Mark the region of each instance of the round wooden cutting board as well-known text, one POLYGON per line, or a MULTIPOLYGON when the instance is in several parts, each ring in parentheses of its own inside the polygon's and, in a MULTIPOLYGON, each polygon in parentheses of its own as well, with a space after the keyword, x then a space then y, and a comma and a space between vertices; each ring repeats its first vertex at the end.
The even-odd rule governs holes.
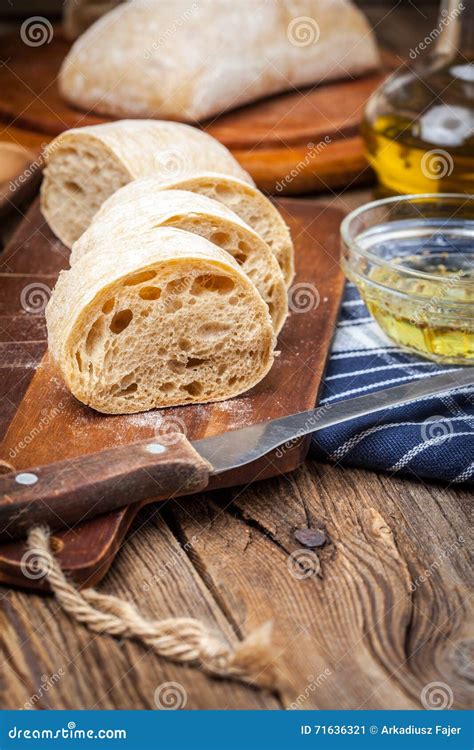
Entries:
MULTIPOLYGON (((381 81, 384 75, 380 72, 355 79, 340 81, 275 96, 235 110, 203 124, 204 129, 227 146, 253 177, 260 188, 275 194, 294 194, 367 182, 371 176, 364 157, 362 143, 358 131, 364 107, 368 97, 381 81)), ((60 97, 56 80, 60 65, 71 45, 56 28, 51 41, 35 48, 22 42, 19 31, 2 39, 2 64, 0 68, 0 120, 21 130, 43 134, 47 140, 69 128, 104 122, 106 118, 74 109, 60 97)))

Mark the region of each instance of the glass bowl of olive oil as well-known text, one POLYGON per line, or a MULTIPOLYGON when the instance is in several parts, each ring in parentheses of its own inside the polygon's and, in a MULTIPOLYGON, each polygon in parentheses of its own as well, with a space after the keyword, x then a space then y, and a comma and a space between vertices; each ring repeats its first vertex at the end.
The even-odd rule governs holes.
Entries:
POLYGON ((474 364, 474 195, 439 193, 433 194, 399 196, 371 202, 350 213, 341 224, 342 264, 347 277, 356 284, 371 314, 386 334, 402 348, 441 363, 452 364, 474 364))

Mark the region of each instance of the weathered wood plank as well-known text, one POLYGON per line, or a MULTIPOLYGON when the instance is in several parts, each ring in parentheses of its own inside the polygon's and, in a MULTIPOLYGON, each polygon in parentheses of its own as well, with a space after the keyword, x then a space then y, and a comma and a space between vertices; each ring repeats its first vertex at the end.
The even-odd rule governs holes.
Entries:
POLYGON ((290 681, 282 696, 285 707, 318 708, 419 708, 422 688, 433 681, 443 681, 453 693, 454 706, 467 707, 469 690, 468 655, 473 643, 469 620, 467 533, 459 533, 466 525, 465 513, 468 493, 374 474, 307 462, 306 466, 285 479, 202 497, 186 507, 179 500, 165 511, 168 522, 182 533, 182 541, 198 537, 189 554, 225 610, 231 612, 237 626, 248 626, 274 618, 280 666, 290 681), (318 551, 304 548, 294 537, 295 529, 324 526, 331 541, 318 551), (320 565, 320 574, 311 572, 320 565))
MULTIPOLYGON (((91 633, 85 627, 75 624, 60 610, 54 599, 2 588, 0 592, 0 659, 2 663, 0 685, 0 708, 20 708, 33 701, 35 708, 73 709, 77 707, 95 709, 155 708, 154 695, 156 688, 166 682, 178 683, 178 692, 187 696, 187 708, 220 708, 223 703, 234 709, 279 708, 278 701, 268 693, 228 681, 212 680, 197 671, 166 662, 141 645, 91 633), (46 675, 50 688, 41 690, 41 676, 46 675)), ((101 589, 136 603, 144 615, 154 618, 164 618, 172 616, 192 616, 202 619, 231 642, 236 640, 232 627, 173 535, 155 509, 149 508, 140 515, 101 589)))

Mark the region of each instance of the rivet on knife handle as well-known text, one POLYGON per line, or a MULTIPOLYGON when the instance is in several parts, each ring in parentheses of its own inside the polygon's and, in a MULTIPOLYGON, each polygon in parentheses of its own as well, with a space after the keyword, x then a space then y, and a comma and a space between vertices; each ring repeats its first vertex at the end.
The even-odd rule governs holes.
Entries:
POLYGON ((149 498, 164 499, 201 490, 207 486, 211 467, 196 451, 183 434, 176 434, 164 444, 153 438, 136 443, 39 467, 0 476, 0 542, 6 542, 25 534, 32 525, 39 522, 47 524, 53 529, 64 528, 97 515, 149 498))

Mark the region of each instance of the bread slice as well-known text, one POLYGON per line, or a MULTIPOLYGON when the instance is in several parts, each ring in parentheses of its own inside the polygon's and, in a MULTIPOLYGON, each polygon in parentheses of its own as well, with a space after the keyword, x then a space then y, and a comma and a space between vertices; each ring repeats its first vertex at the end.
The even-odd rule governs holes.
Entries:
POLYGON ((59 74, 59 88, 63 97, 75 106, 116 117, 160 117, 183 121, 196 122, 272 94, 321 82, 357 76, 376 67, 379 61, 375 37, 363 13, 349 0, 201 0, 193 3, 182 0, 130 0, 99 19, 75 42, 64 61, 59 74))
POLYGON ((111 414, 139 412, 154 408, 227 399, 249 389, 263 378, 272 365, 275 338, 268 310, 257 290, 230 255, 202 237, 175 228, 141 229, 126 232, 105 217, 91 225, 83 239, 93 247, 113 248, 114 252, 87 252, 67 271, 61 273, 46 310, 49 350, 72 394, 82 402, 101 412, 111 414))
POLYGON ((201 194, 220 202, 230 209, 263 238, 273 252, 282 271, 287 288, 291 285, 294 275, 294 250, 289 229, 276 207, 255 187, 239 178, 211 171, 205 171, 186 177, 172 179, 158 176, 143 179, 143 188, 145 192, 154 192, 158 189, 169 190, 179 189, 201 194))
POLYGON ((177 179, 205 169, 213 169, 239 178, 253 186, 253 180, 240 166, 228 150, 216 140, 202 131, 180 123, 143 120, 125 120, 70 130, 55 138, 46 150, 47 163, 41 190, 41 211, 53 231, 68 248, 82 234, 105 199, 121 187, 135 178, 152 175, 170 179, 177 179))
MULTIPOLYGON (((147 178, 131 182, 112 195, 103 205, 92 222, 107 220, 113 223, 115 228, 129 231, 133 225, 138 224, 137 228, 171 226, 201 235, 232 255, 256 287, 267 304, 277 333, 281 330, 288 311, 285 283, 277 261, 265 241, 226 206, 205 196, 182 190, 161 191, 147 178)), ((80 238, 73 246, 70 260, 72 264, 86 252, 112 252, 109 246, 90 249, 90 242, 82 242, 80 238)))

